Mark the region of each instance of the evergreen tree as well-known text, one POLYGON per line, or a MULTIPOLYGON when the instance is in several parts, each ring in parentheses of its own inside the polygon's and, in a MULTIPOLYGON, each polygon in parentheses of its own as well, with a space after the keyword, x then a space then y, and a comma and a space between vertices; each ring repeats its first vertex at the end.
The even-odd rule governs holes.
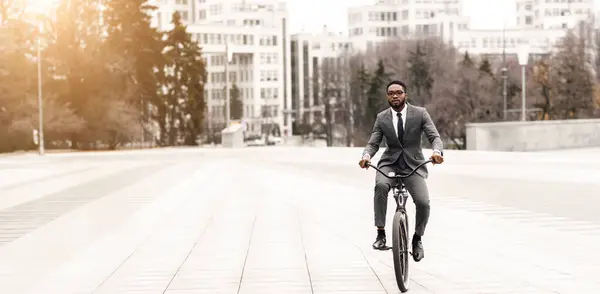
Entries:
POLYGON ((586 59, 585 46, 582 38, 570 31, 557 45, 557 52, 553 59, 553 69, 554 73, 550 77, 552 80, 551 84, 555 87, 556 97, 553 101, 555 114, 559 119, 582 118, 588 117, 592 115, 594 107, 593 76, 589 69, 590 65, 586 59))
POLYGON ((230 113, 233 120, 237 120, 242 119, 243 115, 243 102, 241 98, 241 94, 239 89, 235 83, 234 82, 230 90, 230 113))
POLYGON ((470 68, 474 66, 474 64, 475 64, 471 58, 468 53, 468 51, 465 51, 463 59, 461 63, 464 67, 470 68))
POLYGON ((167 63, 164 86, 166 90, 163 110, 166 116, 165 120, 160 122, 166 131, 161 137, 163 144, 175 145, 181 138, 186 145, 195 145, 202 130, 205 106, 204 95, 204 88, 207 76, 200 47, 191 38, 181 20, 180 14, 176 11, 173 15, 173 29, 168 32, 165 43, 165 55, 167 59, 167 63))
MULTIPOLYGON (((61 2, 56 11, 57 15, 55 23, 47 28, 52 30, 45 34, 47 46, 43 53, 43 59, 49 63, 45 67, 44 88, 46 93, 51 92, 55 94, 59 102, 71 106, 75 114, 85 121, 86 125, 85 130, 67 133, 72 143, 72 148, 94 148, 97 141, 107 141, 119 137, 122 132, 129 130, 132 125, 131 121, 121 122, 125 125, 114 126, 115 119, 121 117, 121 108, 115 107, 100 108, 100 106, 113 103, 107 97, 113 97, 108 93, 117 90, 113 85, 114 78, 107 62, 103 34, 103 25, 100 18, 102 0, 72 0, 61 2), (58 79, 53 77, 64 77, 58 79)), ((113 142, 112 147, 117 143, 113 142)))
MULTIPOLYGON (((159 93, 160 76, 161 72, 155 70, 164 68, 164 61, 162 53, 163 45, 161 39, 161 35, 155 28, 151 27, 151 12, 157 8, 148 4, 148 0, 104 0, 105 4, 104 20, 107 25, 106 29, 108 36, 105 49, 111 56, 113 63, 117 63, 119 70, 112 75, 119 77, 123 83, 120 87, 132 87, 133 91, 129 102, 142 112, 142 121, 147 124, 150 118, 147 112, 149 104, 157 108, 164 105, 159 93)), ((164 120, 166 117, 153 117, 157 120, 164 120)), ((158 111, 159 115, 165 112, 158 111)))
POLYGON ((491 65, 491 64, 487 58, 484 58, 481 63, 479 68, 480 72, 484 73, 490 76, 493 76, 491 65))
POLYGON ((385 87, 389 78, 389 74, 386 73, 384 65, 382 60, 380 59, 374 72, 370 76, 367 92, 366 118, 367 124, 371 129, 375 121, 377 114, 387 107, 388 103, 386 99, 386 91, 385 87))
POLYGON ((411 91, 411 102, 418 105, 425 105, 431 96, 431 92, 433 85, 433 78, 430 71, 430 66, 427 59, 426 53, 421 44, 417 42, 415 51, 409 53, 408 67, 410 79, 411 91))

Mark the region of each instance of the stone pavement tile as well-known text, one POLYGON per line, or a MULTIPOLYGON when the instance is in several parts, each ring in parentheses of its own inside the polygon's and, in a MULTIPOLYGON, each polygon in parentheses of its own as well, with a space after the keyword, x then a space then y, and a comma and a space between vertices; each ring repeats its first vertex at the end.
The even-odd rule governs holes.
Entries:
POLYGON ((314 292, 327 291, 338 291, 342 290, 349 291, 383 291, 383 286, 368 264, 363 255, 353 245, 342 242, 333 234, 328 234, 303 221, 302 226, 304 238, 306 244, 307 260, 314 292), (327 246, 323 246, 319 244, 327 244, 327 246))
MULTIPOLYGON (((156 186, 149 182, 140 182, 146 190, 139 187, 134 187, 138 193, 145 193, 150 203, 126 204, 130 197, 139 199, 138 195, 126 189, 86 208, 70 215, 65 216, 62 220, 86 225, 91 231, 81 234, 78 229, 71 230, 83 239, 95 237, 91 233, 101 234, 85 247, 74 251, 71 257, 44 276, 30 293, 39 293, 40 289, 44 289, 44 293, 88 293, 94 290, 105 280, 113 275, 115 287, 140 283, 140 288, 144 288, 146 277, 151 276, 156 280, 166 279, 162 291, 174 273, 161 273, 162 267, 179 266, 168 259, 177 257, 184 248, 185 240, 195 236, 192 232, 200 229, 208 220, 206 215, 199 217, 193 213, 202 213, 198 206, 210 209, 210 197, 197 197, 204 192, 210 192, 210 189, 199 190, 199 187, 209 187, 197 178, 203 175, 203 170, 191 171, 180 165, 178 170, 188 172, 184 178, 174 170, 169 170, 166 174, 159 171, 155 172, 162 180, 150 179, 156 186), (171 239, 170 246, 161 241, 160 236, 171 239), (162 194, 153 200, 151 191, 155 191, 162 194), (146 256, 150 255, 155 258, 140 258, 140 255, 146 256), (132 206, 127 210, 122 210, 123 206, 132 206), (163 185, 168 191, 158 188, 163 185)), ((53 233, 56 239, 62 238, 61 234, 53 233)), ((63 229, 71 227, 63 225, 63 229)))
POLYGON ((5 240, 0 246, 4 245, 58 218, 62 215, 76 209, 81 206, 109 195, 112 193, 139 181, 148 176, 153 172, 151 167, 135 167, 129 170, 96 179, 91 182, 75 186, 59 192, 5 209, 0 212, 0 218, 5 219, 25 219, 34 220, 34 222, 23 224, 19 228, 20 235, 15 235, 15 224, 8 222, 0 222, 0 239, 5 240), (12 236, 11 240, 8 236, 12 236))
POLYGON ((188 289, 184 288, 174 289, 167 289, 163 294, 237 294, 239 287, 239 282, 232 283, 208 284, 201 285, 193 288, 188 289))
POLYGON ((253 198, 251 192, 246 191, 248 187, 236 186, 230 186, 225 189, 221 186, 218 198, 223 200, 219 210, 214 212, 214 217, 174 277, 167 289, 172 290, 197 290, 201 292, 209 288, 218 288, 220 284, 227 285, 234 283, 239 285, 255 223, 256 211, 260 205, 253 198))
MULTIPOLYGON (((136 242, 146 235, 148 227, 159 220, 161 214, 169 211, 171 202, 157 201, 159 206, 139 204, 135 206, 123 205, 129 196, 140 193, 156 198, 172 185, 173 172, 156 171, 154 175, 91 203, 82 206, 64 215, 28 234, 0 248, 0 272, 10 268, 10 276, 0 279, 0 284, 15 290, 25 288, 43 287, 50 289, 57 287, 62 289, 64 285, 76 284, 81 285, 80 281, 99 278, 96 271, 114 261, 113 257, 122 258, 120 254, 124 252, 125 257, 130 254, 127 250, 133 249, 128 245, 137 246, 136 242), (120 242, 118 247, 106 246, 115 242, 120 242), (38 280, 35 284, 26 281, 38 280), (144 214, 153 214, 152 218, 144 214), (160 178, 162 183, 155 179, 160 178)), ((160 200, 170 197, 176 202, 178 198, 168 194, 160 200)), ((114 271, 114 267, 106 269, 107 273, 114 271)), ((181 175, 177 179, 181 182, 181 175)))
MULTIPOLYGON (((141 289, 148 287, 159 290, 182 288, 189 288, 183 276, 178 274, 180 271, 183 275, 188 268, 181 267, 197 248, 198 243, 206 242, 219 242, 232 237, 222 233, 220 238, 209 238, 215 234, 215 228, 219 231, 224 232, 233 229, 231 218, 243 221, 248 219, 235 214, 218 214, 233 204, 217 193, 221 191, 218 181, 213 181, 214 186, 209 186, 215 190, 207 189, 201 192, 209 193, 203 197, 193 197, 183 208, 179 210, 177 216, 169 220, 167 224, 155 232, 152 238, 145 242, 98 290, 98 293, 111 293, 120 288, 121 280, 140 282, 140 277, 144 277, 144 272, 150 270, 161 270, 166 274, 155 277, 156 284, 148 285, 140 283, 136 286, 141 289), (211 220, 206 218, 212 215, 211 220)), ((242 254, 246 246, 241 245, 248 241, 238 242, 233 238, 235 248, 242 254)), ((241 226, 237 224, 236 229, 248 230, 252 225, 241 226)), ((227 252, 228 247, 222 246, 222 251, 227 252)), ((233 237, 241 235, 243 240, 249 238, 240 234, 233 237)), ((223 177, 220 181, 225 182, 223 177)))
POLYGON ((243 294, 274 293, 272 294, 281 293, 302 293, 311 294, 313 290, 309 284, 304 282, 301 283, 293 282, 277 281, 279 282, 258 283, 254 282, 244 283, 240 289, 239 293, 243 294))
MULTIPOLYGON (((496 271, 486 269, 484 274, 481 273, 482 269, 478 264, 487 262, 486 256, 491 252, 488 248, 498 249, 497 242, 493 242, 497 231, 484 231, 490 227, 480 226, 472 234, 477 236, 476 241, 482 240, 487 242, 486 247, 475 243, 467 247, 468 242, 456 231, 456 223, 463 223, 467 224, 475 223, 480 224, 481 222, 467 220, 464 215, 456 216, 445 216, 441 211, 446 210, 438 208, 429 231, 429 237, 425 239, 426 253, 427 257, 424 262, 412 264, 413 268, 421 268, 428 269, 428 265, 437 269, 436 276, 424 277, 413 275, 413 280, 418 282, 421 286, 420 292, 446 293, 443 291, 467 292, 477 293, 477 289, 469 289, 471 283, 472 287, 485 289, 486 286, 492 291, 500 293, 508 288, 499 286, 490 277, 498 276, 496 271), (435 252, 439 247, 443 247, 450 256, 457 256, 456 260, 440 260, 435 252), (456 222, 443 222, 443 227, 438 229, 439 223, 434 222, 438 219, 443 220, 452 219, 456 222), (448 232, 443 239, 433 237, 439 232, 448 232), (459 256, 464 256, 472 261, 464 263, 459 256), (465 250, 472 248, 479 249, 474 252, 465 250), (478 280, 481 279, 481 284, 475 284, 478 280), (448 266, 451 270, 443 269, 448 266), (480 234, 480 230, 485 234, 480 234)), ((338 230, 333 234, 343 234, 347 239, 343 242, 359 244, 367 256, 371 255, 365 240, 371 241, 373 236, 361 233, 355 229, 359 227, 352 222, 360 216, 371 217, 371 210, 357 213, 342 211, 351 207, 364 207, 372 203, 359 204, 352 198, 352 192, 344 193, 345 189, 336 186, 332 189, 321 185, 317 191, 311 191, 303 190, 305 196, 301 198, 312 205, 302 206, 305 210, 310 211, 310 218, 321 220, 321 224, 330 225, 338 230), (332 207, 336 207, 337 214, 319 209, 319 207, 332 207), (341 226, 337 224, 336 218, 344 220, 345 224, 341 226), (352 215, 352 218, 340 217, 340 214, 352 215), (336 203, 345 203, 345 207, 336 206, 336 203), (343 194, 344 200, 336 199, 343 194)), ((386 290, 397 289, 393 274, 383 275, 379 270, 375 269, 386 290), (389 283, 385 277, 389 277, 389 283)), ((515 280, 503 277, 517 289, 527 287, 525 281, 517 279, 515 280)), ((377 255, 392 265, 391 254, 377 255)), ((516 263, 513 261, 502 266, 502 270, 508 269, 516 263)), ((327 258, 330 253, 322 248, 321 251, 326 252, 322 263, 327 262, 327 258)), ((411 219, 411 232, 414 227, 414 215, 411 219)), ((414 207, 409 202, 409 211, 414 211, 414 207)), ((492 263, 503 258, 497 255, 492 263)), ((388 273, 393 273, 393 267, 390 267, 388 273)), ((295 195, 290 197, 296 199, 301 199, 295 195)), ((322 243, 327 241, 321 240, 314 243, 322 243)), ((390 212, 394 207, 390 202, 390 212)), ((391 217, 387 218, 391 225, 391 217)), ((336 260, 331 260, 332 265, 336 260)), ((413 288, 417 283, 412 283, 413 288)), ((307 183, 307 187, 313 186, 307 183)), ((303 205, 298 201, 298 205, 303 205)))
POLYGON ((168 290, 180 290, 185 289, 189 290, 194 289, 217 288, 221 285, 235 284, 237 290, 237 287, 240 283, 241 270, 200 270, 194 271, 188 270, 184 272, 180 271, 177 275, 171 282, 169 285, 168 290))

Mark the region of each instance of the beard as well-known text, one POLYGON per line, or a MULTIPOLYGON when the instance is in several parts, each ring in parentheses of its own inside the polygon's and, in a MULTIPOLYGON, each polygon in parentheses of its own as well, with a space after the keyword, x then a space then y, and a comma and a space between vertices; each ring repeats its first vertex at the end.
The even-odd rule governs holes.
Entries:
POLYGON ((406 100, 400 100, 399 103, 395 103, 395 104, 390 101, 388 101, 388 104, 395 110, 400 110, 404 108, 406 100))

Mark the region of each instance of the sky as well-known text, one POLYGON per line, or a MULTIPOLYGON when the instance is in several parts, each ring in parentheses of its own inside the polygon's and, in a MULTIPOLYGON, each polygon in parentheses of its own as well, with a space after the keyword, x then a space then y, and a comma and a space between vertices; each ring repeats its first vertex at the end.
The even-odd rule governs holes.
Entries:
MULTIPOLYGON (((327 25, 328 29, 337 32, 346 32, 347 19, 347 9, 353 6, 374 4, 375 0, 287 0, 288 10, 290 14, 291 29, 293 33, 304 31, 310 33, 314 33, 322 31, 323 25, 327 25), (314 1, 315 5, 306 5, 314 1)), ((471 18, 471 28, 476 29, 501 29, 504 24, 504 14, 506 18, 506 25, 509 27, 515 24, 516 20, 516 15, 515 13, 516 5, 514 0, 465 0, 464 13, 471 18)), ((600 7, 600 0, 595 0, 596 8, 600 7)))

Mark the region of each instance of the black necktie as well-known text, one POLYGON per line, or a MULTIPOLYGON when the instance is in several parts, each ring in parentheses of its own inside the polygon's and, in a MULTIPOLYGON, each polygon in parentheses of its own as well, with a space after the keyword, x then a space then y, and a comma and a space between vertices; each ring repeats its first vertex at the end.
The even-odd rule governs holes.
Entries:
POLYGON ((404 132, 403 128, 402 115, 399 111, 397 114, 398 118, 397 126, 398 132, 398 137, 400 142, 402 142, 403 138, 403 134, 404 132))

